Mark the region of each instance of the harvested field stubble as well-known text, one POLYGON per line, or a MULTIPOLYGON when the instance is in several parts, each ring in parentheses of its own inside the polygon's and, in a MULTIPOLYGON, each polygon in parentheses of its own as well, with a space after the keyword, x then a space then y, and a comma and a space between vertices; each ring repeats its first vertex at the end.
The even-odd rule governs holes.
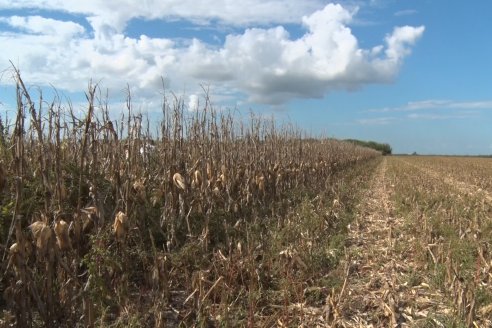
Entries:
POLYGON ((434 172, 439 174, 449 182, 455 184, 465 184, 469 186, 477 192, 483 190, 492 193, 492 171, 491 158, 483 157, 471 157, 433 156, 413 156, 402 158, 408 163, 415 165, 428 172, 434 172))
MULTIPOLYGON (((445 172, 461 170, 466 172, 463 176, 473 175, 475 160, 468 158, 453 158, 443 170, 436 170, 441 159, 437 157, 392 157, 384 158, 357 208, 354 222, 350 226, 345 260, 341 262, 346 271, 346 279, 340 292, 330 296, 326 305, 331 316, 325 326, 344 327, 492 327, 491 247, 492 205, 486 192, 471 192, 472 188, 449 177, 445 172)), ((490 177, 478 174, 476 181, 490 177)), ((478 163, 484 159, 475 159, 478 163)))
POLYGON ((491 159, 471 158, 444 158, 446 164, 441 166, 443 159, 439 157, 406 157, 392 158, 391 167, 395 187, 394 200, 399 212, 406 218, 407 222, 401 233, 412 236, 413 242, 409 246, 412 250, 411 257, 420 264, 415 268, 415 280, 423 282, 443 297, 440 302, 435 303, 433 309, 440 307, 449 309, 444 311, 429 312, 428 322, 439 322, 445 326, 488 327, 492 325, 490 307, 492 301, 491 268, 492 261, 491 252, 492 204, 487 194, 478 191, 472 192, 474 188, 450 178, 449 172, 463 172, 460 180, 477 182, 489 178, 480 170, 476 170, 476 165, 492 164, 491 159))
POLYGON ((81 116, 57 97, 47 106, 42 98, 36 104, 16 71, 18 108, 12 127, 2 132, 0 176, 2 267, 0 308, 2 324, 23 326, 158 326, 195 325, 256 326, 277 324, 298 325, 313 319, 296 308, 321 306, 332 288, 339 288, 335 271, 343 249, 344 235, 359 186, 365 184, 378 162, 379 152, 335 140, 301 139, 302 132, 288 126, 280 127, 251 115, 248 124, 238 120, 231 113, 215 111, 207 100, 202 110, 189 114, 180 99, 165 100, 162 110, 163 119, 157 136, 150 136, 150 124, 144 125, 144 117, 133 110, 129 91, 125 113, 119 120, 110 120, 107 99, 101 99, 97 86, 89 85, 86 113, 81 116))

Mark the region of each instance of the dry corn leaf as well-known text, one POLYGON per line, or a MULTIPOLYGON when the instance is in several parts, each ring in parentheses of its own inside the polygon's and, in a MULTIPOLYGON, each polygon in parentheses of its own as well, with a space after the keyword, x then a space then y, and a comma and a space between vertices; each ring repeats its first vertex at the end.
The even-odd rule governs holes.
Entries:
POLYGON ((477 311, 483 316, 487 316, 491 314, 492 314, 492 304, 488 304, 490 305, 487 305, 479 309, 481 310, 477 311))
POLYGON ((99 220, 99 211, 97 207, 93 206, 89 207, 88 207, 81 209, 81 212, 85 214, 82 217, 82 231, 86 234, 90 232, 98 222, 99 220))
POLYGON ((213 177, 213 171, 212 166, 210 162, 207 162, 206 168, 208 180, 211 180, 213 177))
POLYGON ((93 206, 89 206, 91 207, 86 207, 80 210, 83 212, 87 214, 96 215, 98 215, 98 211, 97 207, 93 206))
POLYGON ((69 230, 72 234, 73 232, 74 239, 76 242, 80 241, 82 233, 82 226, 80 216, 77 214, 75 214, 71 223, 70 222, 69 230))

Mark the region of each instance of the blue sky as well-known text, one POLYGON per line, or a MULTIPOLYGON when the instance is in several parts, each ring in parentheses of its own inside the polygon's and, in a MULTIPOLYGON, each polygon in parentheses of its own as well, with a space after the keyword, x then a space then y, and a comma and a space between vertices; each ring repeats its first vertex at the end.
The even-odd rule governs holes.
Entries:
POLYGON ((314 135, 371 140, 390 143, 396 153, 449 154, 492 154, 492 45, 490 41, 492 2, 483 0, 470 3, 455 1, 398 1, 394 0, 346 1, 249 0, 240 2, 230 0, 210 1, 103 1, 22 0, 18 1, 0 0, 0 95, 0 112, 9 113, 15 105, 9 59, 18 66, 26 83, 49 92, 51 84, 78 106, 83 106, 84 90, 91 78, 109 90, 112 110, 118 112, 126 84, 130 84, 138 108, 153 117, 158 114, 161 94, 161 76, 165 78, 167 88, 184 97, 191 110, 204 99, 201 84, 210 86, 212 101, 219 108, 237 108, 246 115, 249 110, 268 116, 273 114, 281 121, 288 120, 314 135))

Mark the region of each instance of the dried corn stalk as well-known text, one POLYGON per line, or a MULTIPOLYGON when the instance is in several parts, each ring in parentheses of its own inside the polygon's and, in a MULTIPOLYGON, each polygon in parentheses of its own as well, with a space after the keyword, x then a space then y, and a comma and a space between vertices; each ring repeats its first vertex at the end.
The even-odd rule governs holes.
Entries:
POLYGON ((6 174, 4 169, 2 163, 0 163, 0 191, 1 191, 5 188, 6 182, 6 174))

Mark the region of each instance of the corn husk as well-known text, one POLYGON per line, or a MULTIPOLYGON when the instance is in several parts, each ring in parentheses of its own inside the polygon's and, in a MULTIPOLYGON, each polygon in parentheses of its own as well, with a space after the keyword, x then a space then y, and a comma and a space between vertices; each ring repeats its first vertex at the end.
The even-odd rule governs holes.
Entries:
POLYGON ((262 192, 266 191, 265 190, 265 177, 262 175, 260 175, 256 177, 256 181, 258 189, 262 192))
POLYGON ((59 221, 55 223, 55 227, 54 228, 58 247, 62 250, 66 250, 66 249, 70 248, 71 243, 70 242, 69 231, 69 227, 66 221, 62 220, 59 220, 59 221))
POLYGON ((120 211, 116 214, 114 221, 113 228, 113 229, 117 239, 121 240, 125 238, 127 234, 128 230, 128 219, 126 214, 120 211))
POLYGON ((201 172, 199 170, 195 170, 193 177, 193 181, 196 188, 198 188, 200 187, 202 183, 202 179, 201 172))
POLYGON ((45 223, 41 221, 37 221, 32 224, 28 227, 30 228, 37 248, 41 250, 45 250, 47 248, 49 240, 52 236, 52 232, 49 226, 45 223))
POLYGON ((179 189, 185 191, 186 189, 185 180, 181 174, 179 173, 175 173, 173 176, 173 181, 175 186, 179 189))
POLYGON ((9 251, 11 254, 15 254, 19 253, 20 249, 20 248, 17 243, 14 243, 10 246, 9 251))
POLYGON ((145 179, 137 179, 133 184, 133 188, 137 194, 145 196, 145 179))

